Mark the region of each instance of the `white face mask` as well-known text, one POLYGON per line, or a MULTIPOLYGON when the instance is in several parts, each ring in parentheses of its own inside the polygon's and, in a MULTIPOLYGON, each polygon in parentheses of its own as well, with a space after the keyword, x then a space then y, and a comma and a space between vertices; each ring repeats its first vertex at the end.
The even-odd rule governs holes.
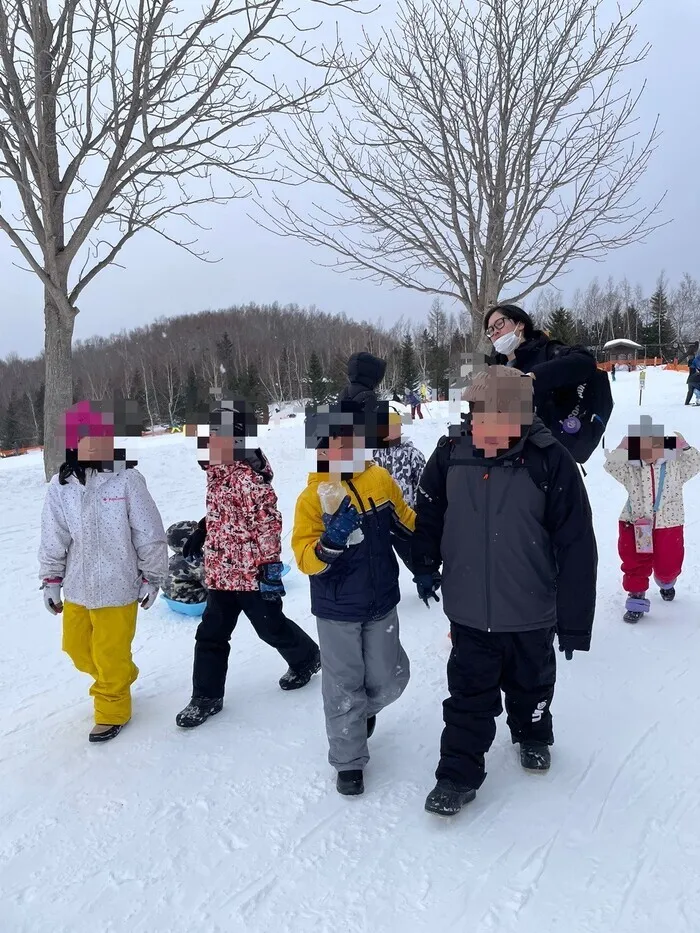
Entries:
POLYGON ((521 335, 515 330, 502 336, 493 341, 493 346, 496 352, 506 356, 513 352, 521 342, 521 335))

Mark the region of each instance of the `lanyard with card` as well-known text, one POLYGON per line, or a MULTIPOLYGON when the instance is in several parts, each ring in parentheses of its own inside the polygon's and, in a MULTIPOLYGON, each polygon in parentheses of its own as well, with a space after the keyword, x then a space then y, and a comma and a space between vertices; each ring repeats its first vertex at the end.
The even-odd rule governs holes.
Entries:
MULTIPOLYGON (((653 553, 653 519, 644 517, 634 521, 635 547, 637 553, 653 553)), ((653 506, 653 514, 656 515, 660 506, 665 481, 666 467, 665 460, 660 466, 659 482, 653 506)), ((652 473, 652 484, 653 482, 654 471, 653 463, 651 467, 652 473)))

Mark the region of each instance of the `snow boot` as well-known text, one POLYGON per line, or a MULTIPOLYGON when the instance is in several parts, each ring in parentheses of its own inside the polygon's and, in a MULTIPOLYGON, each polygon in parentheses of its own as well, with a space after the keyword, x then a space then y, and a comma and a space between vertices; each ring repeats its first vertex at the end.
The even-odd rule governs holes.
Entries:
POLYGON ((367 738, 369 739, 373 734, 375 730, 376 724, 376 715, 372 715, 367 718, 367 738))
POLYGON ((521 765, 525 770, 533 772, 545 772, 549 770, 551 762, 551 756, 549 746, 543 743, 529 742, 520 742, 520 759, 521 765))
POLYGON ((279 683, 280 688, 287 691, 299 689, 309 683, 312 676, 320 670, 321 666, 320 652, 310 664, 303 668, 296 670, 290 667, 286 673, 280 678, 279 683))
POLYGON ((362 770, 358 770, 338 771, 336 786, 339 794, 346 796, 354 796, 363 794, 364 790, 363 775, 362 770))
POLYGON ((125 724, 110 725, 96 724, 90 733, 88 738, 90 743, 101 743, 106 742, 116 737, 121 731, 125 724))
POLYGON ((182 728, 193 728, 202 724, 210 717, 221 711, 223 707, 223 698, 211 698, 197 697, 193 696, 188 704, 176 717, 176 724, 182 728))
POLYGON ((644 597, 644 594, 637 594, 633 593, 628 596, 625 606, 626 610, 623 620, 628 623, 636 623, 641 619, 644 614, 650 610, 650 601, 644 597))
POLYGON ((443 778, 438 780, 435 787, 426 798, 425 805, 425 810, 429 812, 444 816, 452 816, 458 813, 464 805, 474 800, 477 790, 459 785, 450 779, 443 778))
POLYGON ((674 586, 664 588, 660 588, 660 595, 664 601, 673 601, 675 597, 675 590, 674 586))

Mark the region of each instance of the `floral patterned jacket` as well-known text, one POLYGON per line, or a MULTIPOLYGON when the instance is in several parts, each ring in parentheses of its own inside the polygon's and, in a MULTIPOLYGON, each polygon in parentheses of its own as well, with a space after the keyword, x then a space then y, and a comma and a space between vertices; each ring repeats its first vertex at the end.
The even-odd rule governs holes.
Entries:
POLYGON ((207 467, 206 522, 206 537, 204 547, 205 586, 210 589, 230 591, 254 591, 259 589, 258 572, 261 565, 280 560, 282 519, 277 507, 277 498, 271 484, 273 473, 269 463, 261 451, 257 451, 258 457, 253 459, 253 466, 248 460, 207 467))

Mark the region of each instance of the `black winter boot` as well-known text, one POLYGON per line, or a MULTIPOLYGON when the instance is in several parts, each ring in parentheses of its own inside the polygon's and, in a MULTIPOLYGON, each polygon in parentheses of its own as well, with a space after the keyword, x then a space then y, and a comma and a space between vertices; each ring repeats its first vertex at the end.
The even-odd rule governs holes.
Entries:
POLYGON ((459 785, 450 779, 444 778, 438 780, 435 787, 426 798, 425 805, 425 810, 429 812, 444 816, 451 816, 456 814, 468 803, 474 800, 477 790, 459 785))
POLYGON ((623 620, 628 623, 637 623, 650 608, 650 604, 649 600, 645 598, 643 593, 630 593, 627 599, 625 607, 627 611, 623 617, 623 620))
POLYGON ((363 775, 362 770, 358 770, 338 771, 336 787, 339 794, 347 796, 354 796, 363 794, 364 790, 363 775))
POLYGON ((673 601, 675 597, 675 590, 674 585, 666 588, 660 588, 660 595, 664 601, 673 601))
POLYGON ((523 768, 528 771, 537 772, 545 772, 549 770, 551 762, 551 756, 549 746, 543 743, 527 742, 520 742, 520 761, 523 768))
POLYGON ((279 683, 280 688, 287 691, 301 688, 308 684, 312 676, 320 670, 321 666, 320 652, 310 664, 303 668, 296 670, 290 667, 286 673, 280 678, 279 683))
POLYGON ((96 725, 90 733, 88 739, 90 743, 103 743, 109 741, 117 736, 122 730, 125 724, 119 724, 115 725, 96 725))
POLYGON ((223 698, 214 698, 192 697, 189 703, 176 717, 176 724, 183 728, 193 728, 202 724, 210 717, 221 711, 223 707, 223 698))

